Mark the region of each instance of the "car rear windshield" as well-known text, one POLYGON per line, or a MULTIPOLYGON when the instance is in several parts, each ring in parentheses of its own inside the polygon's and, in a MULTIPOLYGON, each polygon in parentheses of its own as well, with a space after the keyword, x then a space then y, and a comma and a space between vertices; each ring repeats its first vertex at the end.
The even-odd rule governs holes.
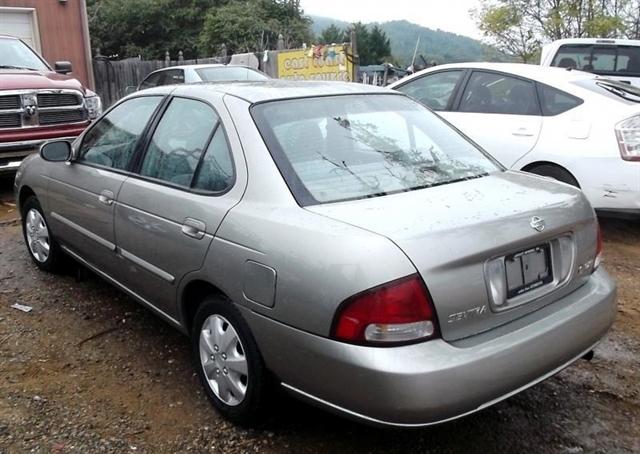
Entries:
POLYGON ((266 144, 295 198, 301 206, 373 197, 430 187, 483 176, 500 169, 499 165, 425 107, 403 95, 346 95, 276 101, 254 105, 252 115, 266 144))
POLYGON ((266 75, 250 68, 242 67, 232 67, 228 66, 226 67, 220 67, 198 68, 196 71, 202 80, 210 82, 229 81, 259 81, 269 79, 266 75))
POLYGON ((601 75, 632 76, 640 76, 640 47, 636 46, 591 44, 572 44, 561 46, 553 59, 552 66, 577 69, 586 71, 601 75))
POLYGON ((49 70, 43 62, 28 46, 18 39, 14 39, 0 38, 0 69, 29 69, 41 71, 49 70))

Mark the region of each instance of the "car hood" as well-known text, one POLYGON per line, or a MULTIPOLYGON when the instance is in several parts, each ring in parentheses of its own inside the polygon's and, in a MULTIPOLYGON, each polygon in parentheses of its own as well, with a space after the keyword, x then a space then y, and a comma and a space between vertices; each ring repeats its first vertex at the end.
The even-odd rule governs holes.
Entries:
POLYGON ((489 302, 488 285, 485 275, 485 265, 490 259, 517 252, 566 235, 571 236, 573 247, 572 263, 583 263, 595 256, 596 222, 592 208, 579 190, 552 180, 519 172, 497 172, 487 177, 382 197, 307 207, 310 211, 383 235, 395 243, 413 263, 427 285, 437 311, 444 340, 456 340, 489 330, 548 304, 585 282, 576 276, 543 297, 508 310, 494 313, 489 302), (535 231, 531 225, 533 215, 544 219, 546 226, 543 232, 535 231))
POLYGON ((16 90, 47 89, 75 89, 85 94, 85 89, 79 81, 75 78, 49 71, 14 70, 0 69, 0 90, 16 90))

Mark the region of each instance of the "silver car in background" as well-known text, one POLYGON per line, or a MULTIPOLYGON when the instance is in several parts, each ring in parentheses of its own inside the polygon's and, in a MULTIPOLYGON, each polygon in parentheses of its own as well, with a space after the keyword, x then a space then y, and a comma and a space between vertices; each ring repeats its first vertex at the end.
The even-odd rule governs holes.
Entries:
POLYGON ((601 247, 598 224, 591 207, 579 189, 541 177, 505 169, 426 108, 400 93, 356 84, 276 81, 158 87, 129 96, 113 107, 72 144, 53 141, 22 165, 15 182, 29 254, 41 269, 56 270, 64 253, 96 272, 191 337, 197 372, 213 405, 230 420, 246 425, 261 416, 270 377, 292 394, 334 412, 374 424, 411 427, 447 421, 487 407, 545 379, 590 352, 611 326, 616 312, 614 283, 599 265, 601 247))

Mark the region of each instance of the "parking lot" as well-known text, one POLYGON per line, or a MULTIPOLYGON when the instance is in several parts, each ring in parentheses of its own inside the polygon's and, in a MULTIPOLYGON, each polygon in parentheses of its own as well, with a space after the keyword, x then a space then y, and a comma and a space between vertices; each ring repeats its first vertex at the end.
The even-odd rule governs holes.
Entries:
POLYGON ((599 345, 591 362, 581 361, 547 381, 489 409, 448 424, 425 429, 405 431, 380 430, 344 420, 302 404, 284 395, 274 395, 272 413, 260 430, 245 431, 220 419, 206 400, 190 363, 188 340, 132 300, 91 274, 71 271, 66 275, 54 276, 38 271, 30 260, 24 247, 11 192, 11 181, 0 181, 0 452, 252 452, 528 452, 559 453, 608 452, 640 452, 640 222, 602 219, 605 251, 604 265, 619 283, 619 311, 615 325, 606 339, 599 345), (16 302, 33 307, 29 314, 9 307, 16 302))

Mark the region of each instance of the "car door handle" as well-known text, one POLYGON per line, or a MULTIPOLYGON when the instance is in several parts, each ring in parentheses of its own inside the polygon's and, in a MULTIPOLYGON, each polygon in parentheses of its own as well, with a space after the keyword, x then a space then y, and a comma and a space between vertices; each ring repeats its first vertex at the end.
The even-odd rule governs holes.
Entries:
POLYGON ((114 193, 111 191, 105 190, 103 191, 102 191, 98 198, 99 202, 105 205, 110 206, 114 203, 114 193))
POLYGON ((512 135, 516 136, 525 137, 530 137, 534 135, 533 131, 529 129, 524 127, 521 127, 517 129, 512 131, 512 135))
POLYGON ((204 222, 191 218, 186 218, 182 226, 181 230, 184 235, 200 240, 205 236, 206 225, 204 222))

